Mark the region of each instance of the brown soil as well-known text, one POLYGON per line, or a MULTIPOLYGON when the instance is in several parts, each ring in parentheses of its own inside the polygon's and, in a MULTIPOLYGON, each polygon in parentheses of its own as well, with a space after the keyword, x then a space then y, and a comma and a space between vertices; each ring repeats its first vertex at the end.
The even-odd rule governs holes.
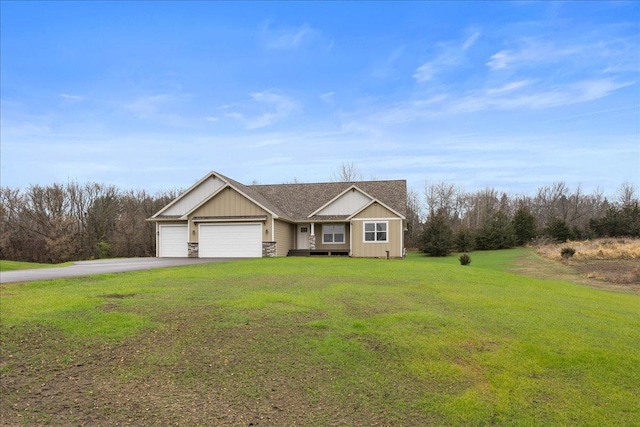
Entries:
POLYGON ((519 260, 514 267, 513 271, 528 276, 545 279, 570 281, 605 290, 640 293, 640 259, 619 259, 599 260, 595 259, 567 260, 553 260, 544 258, 536 253, 530 252, 519 260))
MULTIPOLYGON (((0 356, 0 426, 26 425, 149 426, 189 425, 194 426, 250 426, 367 425, 430 424, 423 411, 409 408, 401 414, 386 414, 380 399, 406 399, 420 391, 403 384, 395 384, 385 390, 355 386, 358 396, 336 398, 336 379, 346 376, 339 367, 323 364, 312 370, 299 368, 312 366, 303 348, 296 347, 277 326, 266 327, 260 322, 251 322, 234 327, 215 328, 216 316, 210 307, 182 312, 166 313, 161 330, 150 330, 117 344, 99 343, 78 344, 54 329, 41 326, 3 329, 0 356), (265 339, 273 352, 256 352, 253 344, 259 342, 263 349, 265 339), (278 360, 285 353, 288 360, 278 360)), ((310 339, 320 332, 306 326, 310 339)))

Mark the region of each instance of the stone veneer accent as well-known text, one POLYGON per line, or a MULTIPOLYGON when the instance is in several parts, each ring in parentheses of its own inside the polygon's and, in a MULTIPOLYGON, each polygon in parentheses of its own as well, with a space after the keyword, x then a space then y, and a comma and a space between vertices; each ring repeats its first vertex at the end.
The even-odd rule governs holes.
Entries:
POLYGON ((197 242, 193 243, 189 242, 188 245, 188 257, 191 258, 198 258, 199 256, 199 247, 197 242))
POLYGON ((277 243, 275 242, 262 242, 262 256, 265 257, 276 257, 277 253, 277 243))
POLYGON ((315 250, 316 248, 316 236, 314 235, 310 235, 309 238, 309 249, 311 250, 315 250))

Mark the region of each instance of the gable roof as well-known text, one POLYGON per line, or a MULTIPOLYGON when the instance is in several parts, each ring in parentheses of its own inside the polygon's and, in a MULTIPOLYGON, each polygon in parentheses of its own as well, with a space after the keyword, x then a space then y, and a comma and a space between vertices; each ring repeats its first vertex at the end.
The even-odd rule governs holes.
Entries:
POLYGON ((317 215, 308 216, 318 211, 350 188, 354 187, 374 199, 380 201, 404 217, 406 210, 406 180, 388 180, 384 181, 341 182, 298 184, 258 185, 249 186, 277 206, 286 213, 285 217, 295 221, 301 221, 313 219, 323 220, 330 219, 345 219, 350 215, 325 217, 317 215))
MULTIPOLYGON (((291 184, 257 185, 245 185, 216 172, 211 172, 154 215, 150 220, 166 218, 162 213, 195 190, 210 177, 216 177, 241 194, 271 213, 274 217, 292 221, 333 220, 345 220, 352 215, 316 215, 320 211, 349 190, 354 188, 372 199, 371 203, 377 201, 389 208, 394 212, 404 217, 406 213, 406 201, 407 193, 405 180, 362 181, 356 182, 339 182, 291 184)), ((205 198, 201 198, 178 217, 182 219, 196 208, 212 198, 221 188, 217 188, 205 198)))

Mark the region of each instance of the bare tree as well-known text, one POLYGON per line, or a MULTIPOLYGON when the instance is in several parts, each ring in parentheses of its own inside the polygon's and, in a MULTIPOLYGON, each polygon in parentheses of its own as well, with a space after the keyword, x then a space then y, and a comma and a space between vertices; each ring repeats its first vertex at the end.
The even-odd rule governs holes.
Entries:
POLYGON ((422 230, 422 225, 421 221, 422 215, 422 210, 418 194, 412 189, 407 190, 407 207, 406 214, 407 230, 405 234, 405 245, 410 248, 418 248, 420 237, 422 230))
POLYGON ((638 196, 636 196, 636 187, 632 183, 628 182, 623 182, 625 183, 621 184, 617 191, 617 199, 619 204, 623 207, 631 206, 634 202, 638 203, 638 196))
POLYGON ((363 175, 353 163, 343 163, 332 173, 331 180, 335 182, 348 182, 363 181, 363 175))

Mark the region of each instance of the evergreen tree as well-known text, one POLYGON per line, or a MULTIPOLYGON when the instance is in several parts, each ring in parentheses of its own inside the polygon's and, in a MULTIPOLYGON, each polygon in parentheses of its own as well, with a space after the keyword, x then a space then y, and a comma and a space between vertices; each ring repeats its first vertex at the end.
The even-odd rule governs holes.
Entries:
POLYGON ((521 206, 515 213, 513 221, 513 227, 515 235, 516 244, 522 246, 532 241, 536 236, 536 222, 534 216, 527 207, 521 206))
POLYGON ((516 238, 512 222, 504 212, 498 211, 483 224, 475 233, 475 245, 476 249, 485 250, 512 248, 515 244, 516 238))
POLYGON ((546 230, 546 234, 553 239, 559 243, 567 242, 566 241, 573 238, 573 234, 568 224, 563 220, 558 218, 554 218, 550 223, 546 230))
POLYGON ((451 228, 448 224, 447 217, 443 210, 439 210, 436 214, 430 216, 426 223, 422 237, 422 251, 431 256, 438 256, 442 257, 450 254, 454 243, 453 232, 451 228))

